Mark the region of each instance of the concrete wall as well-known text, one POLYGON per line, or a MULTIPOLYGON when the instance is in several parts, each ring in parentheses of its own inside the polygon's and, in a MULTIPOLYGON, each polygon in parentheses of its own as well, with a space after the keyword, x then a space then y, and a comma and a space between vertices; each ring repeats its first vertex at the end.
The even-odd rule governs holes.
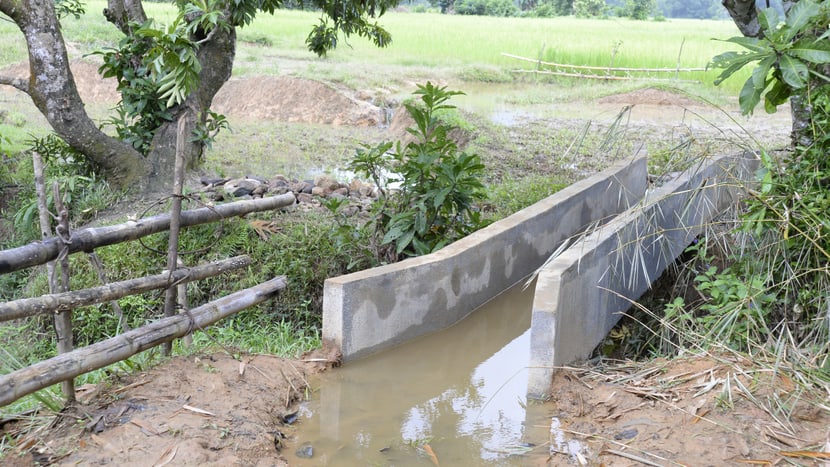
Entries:
POLYGON ((579 233, 596 220, 607 219, 637 202, 643 195, 647 182, 645 158, 639 158, 624 162, 567 188, 519 212, 446 247, 435 253, 389 265, 329 279, 325 282, 323 308, 323 337, 339 346, 344 362, 399 344, 416 337, 442 329, 455 323, 502 291, 524 278, 544 263, 562 241, 579 233))
POLYGON ((528 392, 530 397, 542 397, 549 389, 554 368, 586 358, 630 307, 677 256, 692 242, 703 226, 742 196, 744 181, 749 179, 757 166, 757 158, 749 156, 720 156, 690 169, 668 184, 648 192, 641 205, 634 207, 571 246, 542 270, 537 279, 532 315, 529 383, 528 392))

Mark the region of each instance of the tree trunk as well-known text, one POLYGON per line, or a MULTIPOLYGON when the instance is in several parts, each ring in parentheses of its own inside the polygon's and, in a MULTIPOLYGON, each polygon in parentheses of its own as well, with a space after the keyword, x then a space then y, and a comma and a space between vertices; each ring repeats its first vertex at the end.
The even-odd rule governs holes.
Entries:
POLYGON ((69 67, 69 61, 52 0, 29 0, 25 2, 10 0, 0 0, 0 10, 11 18, 18 26, 24 35, 27 44, 30 68, 29 84, 25 88, 35 105, 46 118, 56 133, 72 147, 83 153, 102 169, 103 175, 117 187, 128 187, 147 175, 148 167, 143 157, 129 145, 103 133, 86 113, 69 67))
MULTIPOLYGON (((201 44, 197 54, 202 67, 198 88, 179 106, 173 110, 173 119, 159 127, 152 142, 148 159, 151 165, 151 174, 148 187, 149 191, 163 191, 172 187, 173 179, 169 176, 174 173, 178 119, 186 111, 186 131, 189 136, 198 125, 204 125, 212 101, 218 91, 231 76, 236 46, 236 34, 234 29, 227 31, 216 29, 209 40, 201 44)), ((194 142, 187 138, 184 147, 185 165, 188 169, 194 168, 200 159, 204 146, 202 142, 194 142)))

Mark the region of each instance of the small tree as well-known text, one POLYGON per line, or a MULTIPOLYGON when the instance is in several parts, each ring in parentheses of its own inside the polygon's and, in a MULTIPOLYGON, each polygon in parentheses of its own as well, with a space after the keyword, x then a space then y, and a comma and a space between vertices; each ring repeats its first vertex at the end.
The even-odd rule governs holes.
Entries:
POLYGON ((605 16, 607 12, 607 6, 604 0, 573 0, 573 11, 575 16, 582 18, 592 18, 605 16))
POLYGON ((647 20, 654 11, 656 7, 655 0, 627 0, 624 9, 624 15, 629 18, 637 20, 647 20))

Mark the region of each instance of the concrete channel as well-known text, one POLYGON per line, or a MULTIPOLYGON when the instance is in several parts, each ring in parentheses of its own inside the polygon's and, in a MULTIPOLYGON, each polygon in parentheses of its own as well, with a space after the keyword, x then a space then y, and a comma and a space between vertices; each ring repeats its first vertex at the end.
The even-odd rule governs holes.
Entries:
POLYGON ((642 156, 621 162, 602 172, 572 185, 541 201, 491 225, 434 253, 388 265, 328 279, 324 285, 323 314, 323 338, 335 344, 340 349, 344 363, 395 346, 417 337, 443 329, 457 322, 503 291, 525 278, 543 264, 562 242, 577 235, 597 220, 609 220, 641 199, 647 187, 646 160, 642 156))
POLYGON ((645 157, 633 157, 571 186, 437 252, 390 265, 328 279, 324 287, 323 338, 339 347, 345 362, 367 356, 451 326, 505 290, 538 271, 532 314, 527 396, 542 397, 548 389, 554 368, 586 357, 630 306, 692 241, 704 225, 742 196, 743 187, 758 165, 754 155, 707 158, 661 186, 649 188, 645 157))

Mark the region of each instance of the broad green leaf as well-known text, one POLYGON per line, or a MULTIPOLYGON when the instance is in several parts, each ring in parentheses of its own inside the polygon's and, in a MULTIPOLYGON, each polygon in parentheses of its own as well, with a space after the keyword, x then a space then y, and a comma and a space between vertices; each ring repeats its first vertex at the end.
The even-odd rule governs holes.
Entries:
POLYGON ((737 44, 754 52, 758 52, 764 49, 765 47, 764 41, 760 39, 752 37, 737 36, 725 40, 715 39, 720 41, 729 42, 737 44))
POLYGON ((830 50, 818 48, 815 47, 819 45, 817 42, 814 46, 808 45, 800 46, 799 41, 794 44, 792 48, 787 51, 789 54, 806 61, 818 64, 830 63, 830 50))
POLYGON ((786 54, 782 54, 779 60, 779 67, 781 74, 781 79, 794 89, 800 89, 805 86, 809 73, 808 67, 801 61, 786 54))
POLYGON ((749 78, 745 83, 739 95, 739 102, 741 110, 744 115, 751 115, 754 109, 760 101, 761 93, 764 89, 758 89, 754 86, 753 79, 749 78))
POLYGON ((794 4, 787 13, 786 23, 788 27, 784 37, 784 42, 789 42, 807 26, 821 11, 821 7, 811 0, 801 0, 794 4))
POLYGON ((401 254, 412 241, 415 234, 415 230, 410 230, 400 237, 396 242, 396 253, 401 254))
POLYGON ((779 25, 782 21, 777 10, 773 8, 763 8, 758 13, 758 18, 761 28, 767 37, 771 36, 773 32, 777 30, 779 25))
POLYGON ((765 95, 765 110, 769 113, 774 113, 779 105, 786 103, 792 93, 790 88, 783 82, 778 80, 774 80, 771 88, 765 95))
POLYGON ((768 83, 768 76, 771 69, 777 58, 773 55, 760 61, 757 67, 752 72, 751 78, 756 89, 762 90, 766 88, 768 83))

